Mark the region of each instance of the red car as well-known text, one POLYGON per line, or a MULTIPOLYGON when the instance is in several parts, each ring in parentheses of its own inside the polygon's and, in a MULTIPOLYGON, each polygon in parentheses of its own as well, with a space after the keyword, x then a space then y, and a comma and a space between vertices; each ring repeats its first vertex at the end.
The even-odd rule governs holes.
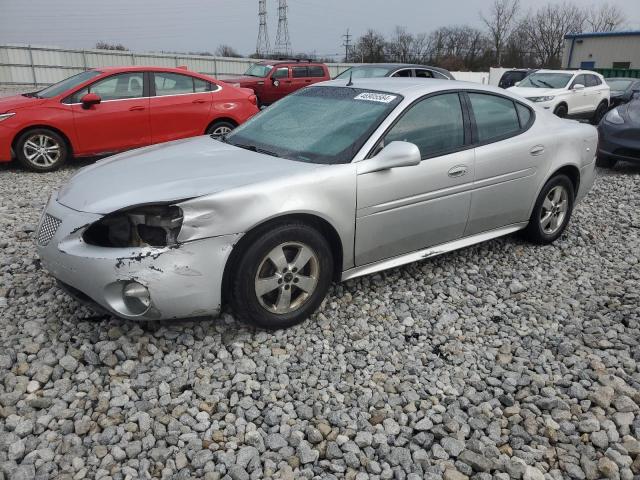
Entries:
POLYGON ((205 134, 223 135, 258 112, 256 96, 252 91, 234 87, 206 76, 179 68, 137 67, 110 67, 89 70, 34 93, 0 98, 0 161, 9 161, 15 157, 23 166, 36 171, 50 171, 56 169, 71 156, 100 156, 157 143, 205 134))
POLYGON ((327 65, 320 63, 315 63, 307 61, 294 60, 290 61, 263 61, 252 65, 242 77, 224 79, 224 81, 236 87, 249 88, 253 90, 257 96, 260 105, 268 105, 297 90, 315 83, 326 81, 331 79, 327 65))

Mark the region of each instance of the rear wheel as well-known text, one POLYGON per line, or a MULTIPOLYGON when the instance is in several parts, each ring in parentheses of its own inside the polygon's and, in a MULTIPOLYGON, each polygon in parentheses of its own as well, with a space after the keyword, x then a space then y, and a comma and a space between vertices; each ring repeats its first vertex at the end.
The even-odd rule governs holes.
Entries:
POLYGON ((554 113, 555 115, 561 118, 566 118, 568 114, 568 109, 566 105, 562 104, 560 105, 559 105, 555 108, 554 113))
POLYGON ((245 250, 236 265, 232 286, 231 305, 238 315, 265 328, 276 329, 289 327, 305 320, 318 308, 325 296, 331 283, 333 268, 333 259, 331 250, 325 238, 313 228, 301 223, 287 223, 273 227, 256 238, 245 250))
POLYGON ((573 208, 575 195, 573 184, 569 178, 565 175, 560 174, 555 176, 549 180, 542 190, 537 200, 530 218, 529 223, 524 232, 525 236, 532 242, 542 244, 549 244, 556 240, 562 233, 565 229, 570 219, 573 208))
POLYGON ((43 129, 34 129, 26 132, 19 137, 16 143, 16 155, 19 162, 28 169, 39 172, 46 172, 56 170, 67 161, 69 154, 69 150, 66 141, 57 133, 51 130, 42 128, 43 129))
POLYGON ((607 103, 603 101, 598 106, 590 122, 594 125, 598 125, 606 113, 607 111, 608 105, 607 103))
POLYGON ((215 137, 221 137, 231 132, 236 126, 232 123, 228 121, 218 121, 211 124, 207 129, 206 134, 215 137))

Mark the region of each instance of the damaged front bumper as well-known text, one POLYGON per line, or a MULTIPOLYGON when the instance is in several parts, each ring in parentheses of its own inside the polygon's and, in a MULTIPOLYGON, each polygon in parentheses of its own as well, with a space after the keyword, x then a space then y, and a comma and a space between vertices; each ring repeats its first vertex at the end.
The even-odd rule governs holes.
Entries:
POLYGON ((52 195, 38 227, 36 242, 42 265, 75 296, 85 300, 89 299, 116 316, 129 319, 155 320, 217 315, 221 307, 222 280, 225 265, 229 255, 240 234, 220 236, 190 241, 172 247, 156 248, 112 248, 89 245, 81 238, 85 228, 100 219, 102 215, 75 211, 58 203, 52 195), (129 285, 143 286, 146 290, 148 307, 141 311, 132 307, 125 299, 124 292, 129 285))

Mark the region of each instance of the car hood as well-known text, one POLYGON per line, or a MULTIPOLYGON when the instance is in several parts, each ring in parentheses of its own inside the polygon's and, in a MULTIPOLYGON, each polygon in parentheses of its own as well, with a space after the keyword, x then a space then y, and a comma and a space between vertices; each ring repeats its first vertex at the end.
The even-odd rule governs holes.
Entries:
POLYGON ((153 203, 173 202, 215 193, 224 190, 295 174, 322 167, 316 164, 311 164, 284 159, 249 151, 214 140, 207 135, 193 138, 147 147, 111 157, 84 168, 71 178, 69 182, 60 189, 57 199, 59 203, 78 211, 105 214, 128 207, 153 203))
POLYGON ((0 98, 0 114, 9 112, 26 107, 32 106, 43 102, 45 100, 32 97, 27 97, 20 95, 13 95, 15 96, 4 97, 0 98))
POLYGON ((226 83, 240 83, 241 85, 250 84, 256 84, 259 82, 263 82, 266 80, 263 78, 248 76, 241 76, 239 77, 227 78, 223 80, 226 83))
POLYGON ((566 91, 563 89, 542 88, 528 87, 512 87, 507 90, 520 96, 526 98, 546 96, 555 96, 566 91))

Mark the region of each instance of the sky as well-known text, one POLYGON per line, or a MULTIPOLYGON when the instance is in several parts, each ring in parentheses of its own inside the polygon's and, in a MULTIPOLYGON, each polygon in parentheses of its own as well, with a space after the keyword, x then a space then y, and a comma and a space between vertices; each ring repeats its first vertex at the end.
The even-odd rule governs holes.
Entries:
MULTIPOLYGON (((258 26, 258 0, 109 0, 105 1, 85 0, 0 0, 0 43, 16 43, 77 48, 93 48, 98 40, 121 44, 134 51, 214 51, 219 44, 229 44, 242 54, 255 52, 258 26)), ((322 56, 337 55, 344 52, 342 35, 349 29, 355 39, 370 27, 389 35, 398 24, 414 33, 428 32, 444 25, 463 24, 481 27, 480 12, 488 9, 493 0, 377 0, 289 0, 289 29, 293 50, 322 56)), ((640 29, 640 0, 612 0, 608 2, 621 8, 627 15, 626 29, 640 29)), ((278 0, 267 0, 269 34, 271 45, 275 45, 278 0)), ((520 0, 524 11, 546 4, 550 0, 520 0)), ((575 4, 587 6, 603 0, 574 0, 575 4)))

